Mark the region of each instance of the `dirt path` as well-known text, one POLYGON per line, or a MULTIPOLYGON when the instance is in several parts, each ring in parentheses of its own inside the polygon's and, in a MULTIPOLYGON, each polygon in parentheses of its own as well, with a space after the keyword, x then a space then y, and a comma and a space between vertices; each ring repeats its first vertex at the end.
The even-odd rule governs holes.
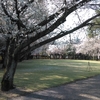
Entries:
POLYGON ((100 75, 97 76, 95 76, 95 77, 84 80, 77 81, 74 83, 67 84, 62 86, 57 87, 48 89, 41 91, 35 92, 28 94, 25 95, 27 96, 21 96, 10 99, 7 100, 100 100, 100 75))

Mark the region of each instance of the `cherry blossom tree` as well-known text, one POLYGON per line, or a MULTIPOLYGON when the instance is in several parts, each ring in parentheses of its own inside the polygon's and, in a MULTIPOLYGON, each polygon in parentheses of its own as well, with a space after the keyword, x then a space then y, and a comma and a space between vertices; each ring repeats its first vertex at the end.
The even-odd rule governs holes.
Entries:
POLYGON ((84 12, 85 6, 86 8, 88 3, 89 5, 91 1, 95 1, 93 0, 49 0, 0 0, 1 4, 0 6, 2 14, 1 18, 2 17, 5 20, 6 24, 5 26, 6 30, 5 32, 0 33, 3 37, 4 34, 5 39, 5 43, 6 43, 4 52, 6 51, 5 55, 4 64, 6 70, 5 70, 1 83, 1 90, 3 91, 7 91, 14 88, 13 82, 14 76, 16 69, 18 61, 32 51, 44 45, 69 34, 74 32, 79 29, 88 25, 92 25, 90 21, 99 16, 100 16, 100 13, 94 15, 84 20, 77 24, 77 25, 65 30, 59 29, 60 25, 61 25, 68 20, 66 19, 73 14, 72 13, 81 9, 82 12, 84 12), (56 32, 52 32, 55 31, 56 29, 56 32), (58 32, 57 30, 58 28, 58 32))

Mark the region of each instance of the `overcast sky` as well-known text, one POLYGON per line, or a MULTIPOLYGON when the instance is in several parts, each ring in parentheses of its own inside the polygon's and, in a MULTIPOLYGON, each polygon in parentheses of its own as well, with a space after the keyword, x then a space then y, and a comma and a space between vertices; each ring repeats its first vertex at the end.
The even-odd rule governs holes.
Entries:
MULTIPOLYGON (((73 28, 81 23, 87 19, 91 17, 95 14, 95 11, 91 9, 82 9, 84 10, 81 9, 73 13, 66 18, 66 22, 63 24, 62 24, 60 29, 64 30, 68 30, 73 28)), ((71 37, 74 38, 78 37, 82 40, 84 40, 86 37, 86 28, 83 28, 79 30, 74 32, 74 33, 71 34, 71 37)), ((58 40, 62 41, 67 41, 65 40, 69 39, 69 35, 68 35, 64 37, 58 40)))

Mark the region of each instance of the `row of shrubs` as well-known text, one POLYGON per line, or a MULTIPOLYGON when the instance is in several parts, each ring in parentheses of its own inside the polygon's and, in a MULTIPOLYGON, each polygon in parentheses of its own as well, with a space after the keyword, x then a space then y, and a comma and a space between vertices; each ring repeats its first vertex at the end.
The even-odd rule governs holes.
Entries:
POLYGON ((97 60, 97 57, 92 58, 94 57, 87 55, 89 54, 81 54, 83 53, 75 54, 66 54, 68 55, 64 54, 60 54, 54 53, 56 54, 44 55, 38 55, 40 54, 36 55, 34 55, 32 56, 31 54, 31 59, 74 59, 87 60, 91 60, 92 59, 97 60))
MULTIPOLYGON (((40 54, 35 55, 31 55, 27 58, 27 57, 22 59, 22 60, 26 59, 74 59, 87 60, 99 60, 97 56, 93 57, 88 55, 89 54, 81 54, 83 53, 75 54, 66 54, 68 55, 64 54, 60 54, 54 53, 56 54, 44 55, 38 55, 40 54)), ((2 57, 0 55, 0 63, 4 62, 2 61, 2 57)))

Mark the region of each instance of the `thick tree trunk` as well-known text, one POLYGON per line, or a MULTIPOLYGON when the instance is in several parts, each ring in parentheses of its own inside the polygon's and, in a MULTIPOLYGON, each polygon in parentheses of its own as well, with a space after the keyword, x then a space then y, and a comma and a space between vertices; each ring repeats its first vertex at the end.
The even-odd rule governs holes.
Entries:
POLYGON ((13 82, 15 72, 17 64, 16 60, 14 59, 10 59, 9 62, 12 62, 8 64, 7 67, 6 69, 5 67, 5 72, 3 78, 1 82, 1 90, 3 91, 7 91, 11 89, 15 88, 13 82))
POLYGON ((7 62, 8 49, 9 47, 10 42, 9 37, 6 42, 6 48, 4 52, 3 53, 3 62, 2 69, 6 68, 7 62))
POLYGON ((7 64, 7 53, 5 51, 5 54, 3 58, 2 70, 3 69, 5 69, 7 64))
POLYGON ((7 91, 14 88, 13 82, 14 76, 16 70, 17 62, 17 55, 15 56, 14 52, 16 47, 15 44, 16 42, 14 38, 11 38, 9 43, 8 46, 5 59, 4 63, 5 67, 5 71, 1 82, 1 90, 3 91, 7 91))

